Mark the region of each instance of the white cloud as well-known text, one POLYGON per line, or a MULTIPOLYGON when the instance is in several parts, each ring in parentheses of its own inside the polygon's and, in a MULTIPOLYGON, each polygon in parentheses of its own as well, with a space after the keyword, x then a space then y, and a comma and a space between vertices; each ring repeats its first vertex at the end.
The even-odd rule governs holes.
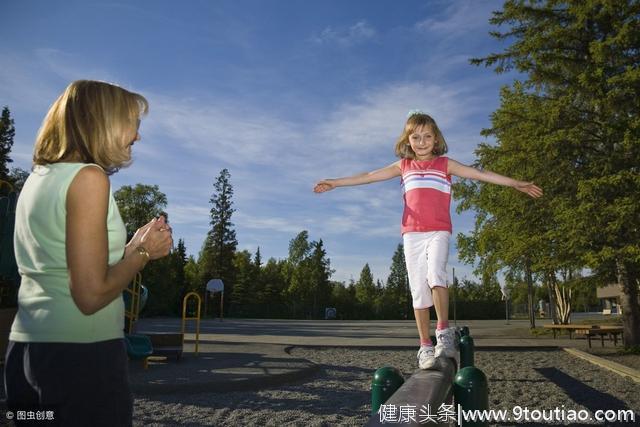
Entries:
POLYGON ((501 3, 495 2, 468 0, 461 0, 454 2, 450 2, 443 12, 437 16, 426 19, 415 24, 415 29, 421 32, 434 34, 445 39, 456 37, 463 37, 474 31, 488 26, 488 21, 492 11, 497 10, 501 7, 501 3))
POLYGON ((360 21, 355 24, 346 28, 335 28, 330 26, 325 28, 321 33, 313 37, 313 41, 319 44, 336 44, 342 47, 349 47, 369 40, 375 37, 377 33, 375 29, 365 21, 360 21))

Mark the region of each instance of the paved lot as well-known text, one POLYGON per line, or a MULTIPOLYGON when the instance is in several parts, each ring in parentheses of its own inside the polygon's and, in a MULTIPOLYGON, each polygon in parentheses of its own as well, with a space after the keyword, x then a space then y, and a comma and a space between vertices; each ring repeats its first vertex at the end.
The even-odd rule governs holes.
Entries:
MULTIPOLYGON (((185 338, 185 352, 180 362, 170 358, 165 361, 152 362, 147 370, 143 370, 140 361, 131 361, 131 379, 134 392, 144 394, 216 392, 259 389, 302 379, 315 373, 317 366, 311 362, 292 356, 289 351, 294 346, 367 347, 390 348, 416 348, 418 339, 414 321, 315 321, 291 320, 235 319, 215 320, 208 319, 200 323, 199 355, 195 357, 195 322, 188 323, 185 338)), ((459 326, 469 326, 476 348, 516 347, 520 348, 563 347, 586 348, 587 344, 585 339, 552 338, 548 337, 532 338, 523 338, 523 330, 528 329, 528 320, 512 320, 508 324, 503 320, 457 322, 459 326)), ((175 333, 181 331, 181 320, 172 318, 142 319, 137 326, 138 332, 160 332, 175 333)))

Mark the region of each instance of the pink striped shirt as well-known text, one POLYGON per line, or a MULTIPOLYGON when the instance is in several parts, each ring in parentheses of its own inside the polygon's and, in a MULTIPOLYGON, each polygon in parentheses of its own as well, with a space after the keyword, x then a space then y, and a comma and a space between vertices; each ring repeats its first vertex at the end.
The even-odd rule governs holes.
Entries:
POLYGON ((406 159, 401 159, 401 170, 402 176, 401 183, 403 191, 404 207, 401 230, 402 234, 409 232, 452 231, 450 211, 451 176, 447 174, 448 157, 438 157, 432 160, 425 161, 406 159))

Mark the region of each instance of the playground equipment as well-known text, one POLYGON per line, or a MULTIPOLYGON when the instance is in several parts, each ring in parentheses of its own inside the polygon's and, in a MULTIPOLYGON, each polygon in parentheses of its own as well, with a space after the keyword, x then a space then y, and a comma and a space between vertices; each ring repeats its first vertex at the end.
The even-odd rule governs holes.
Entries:
POLYGON ((149 357, 153 354, 154 350, 150 339, 146 335, 136 334, 125 334, 125 342, 128 356, 132 359, 137 360, 142 360, 143 368, 147 370, 149 357))
POLYGON ((205 289, 205 294, 204 296, 205 300, 205 304, 204 311, 206 316, 207 310, 207 303, 209 299, 209 294, 215 295, 215 293, 220 292, 220 321, 224 320, 223 319, 223 312, 224 290, 224 285, 222 279, 212 279, 206 284, 205 289))
POLYGON ((131 359, 143 361, 143 368, 147 370, 148 364, 148 359, 154 352, 153 346, 149 337, 139 334, 134 334, 135 330, 135 324, 139 317, 139 313, 146 303, 148 295, 148 291, 142 284, 142 277, 141 273, 137 273, 131 284, 123 293, 123 298, 125 302, 125 342, 128 355, 131 359))
POLYGON ((372 396, 372 405, 371 416, 377 413, 380 406, 388 400, 393 394, 404 382, 404 378, 398 369, 393 367, 384 367, 377 370, 374 374, 371 390, 372 396))
MULTIPOLYGON (((402 425, 415 426, 420 425, 419 411, 429 411, 434 421, 438 418, 436 412, 443 404, 452 406, 453 398, 453 381, 456 368, 454 360, 448 359, 442 362, 438 361, 438 370, 418 370, 394 393, 383 403, 388 407, 394 408, 399 414, 401 406, 415 408, 415 417, 402 425)), ((372 410, 373 414, 366 425, 369 427, 387 425, 392 420, 386 420, 377 413, 372 410)), ((449 422, 434 425, 449 425, 449 422)))
POLYGON ((199 340, 200 323, 201 313, 201 297, 195 292, 189 292, 183 299, 182 326, 182 344, 184 344, 184 337, 186 326, 186 320, 196 320, 196 336, 195 351, 195 355, 198 356, 199 340), (195 298, 196 305, 195 316, 191 316, 187 311, 188 302, 191 298, 195 298))
MULTIPOLYGON (((479 369, 473 366, 467 366, 459 370, 454 379, 454 394, 456 403, 462 407, 465 411, 477 410, 478 411, 484 411, 488 410, 488 383, 486 375, 479 369)), ((463 420, 461 424, 464 426, 475 426, 482 427, 487 426, 487 421, 477 421, 471 422, 463 420)))
MULTIPOLYGON (((481 370, 473 366, 473 340, 469 334, 468 326, 456 330, 460 350, 460 370, 456 373, 457 366, 454 359, 437 360, 437 370, 418 370, 405 382, 398 370, 391 367, 382 368, 376 371, 372 384, 372 411, 367 426, 380 426, 398 422, 403 425, 416 426, 423 424, 447 426, 455 423, 458 412, 454 402, 464 410, 488 410, 488 380, 481 370), (400 408, 413 408, 413 412, 401 413, 400 408)), ((468 422, 462 419, 461 426, 486 426, 483 422, 468 422)))
POLYGON ((460 337, 459 345, 460 349, 460 369, 471 366, 474 366, 474 342, 472 337, 468 335, 464 335, 460 337))
POLYGON ((135 331, 135 324, 139 318, 139 313, 146 303, 148 296, 148 289, 142 285, 142 275, 138 272, 129 287, 126 288, 123 293, 123 297, 125 304, 125 331, 129 334, 133 334, 135 331))

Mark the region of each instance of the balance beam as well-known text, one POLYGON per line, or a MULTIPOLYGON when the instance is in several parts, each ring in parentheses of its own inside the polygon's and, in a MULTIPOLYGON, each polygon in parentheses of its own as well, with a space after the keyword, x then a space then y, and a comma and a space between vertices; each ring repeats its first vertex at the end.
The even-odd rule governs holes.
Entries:
POLYGON ((437 364, 438 370, 418 370, 383 404, 389 406, 395 406, 397 417, 396 421, 388 420, 382 423, 380 412, 371 416, 366 426, 369 427, 394 425, 402 416, 400 407, 414 408, 414 417, 407 422, 406 418, 400 424, 404 426, 419 426, 425 424, 431 426, 449 426, 451 418, 447 421, 440 424, 432 422, 439 418, 438 410, 443 403, 451 405, 453 401, 453 384, 456 371, 455 362, 449 358, 444 361, 438 360, 437 364), (425 420, 425 414, 431 415, 430 421, 425 420), (429 409, 427 414, 426 409, 422 413, 423 406, 429 409), (423 424, 419 424, 422 419, 423 424))

